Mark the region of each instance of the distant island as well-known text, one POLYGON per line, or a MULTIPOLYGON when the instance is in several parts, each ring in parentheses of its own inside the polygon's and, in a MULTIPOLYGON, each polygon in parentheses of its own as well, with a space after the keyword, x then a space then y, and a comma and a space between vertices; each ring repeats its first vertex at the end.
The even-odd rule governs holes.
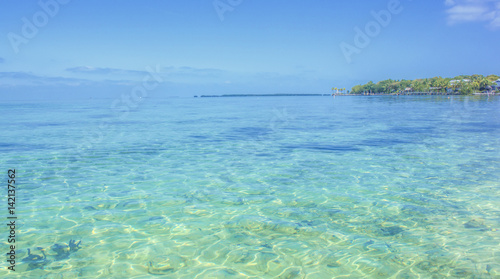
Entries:
POLYGON ((498 93, 500 89, 500 77, 496 75, 489 75, 485 77, 482 75, 461 75, 453 78, 446 78, 438 77, 410 80, 396 80, 388 79, 374 83, 371 81, 366 84, 354 86, 351 91, 347 91, 335 88, 331 88, 334 94, 354 94, 358 95, 363 94, 400 94, 423 93, 428 93, 457 94, 466 95, 476 93, 498 93))
POLYGON ((344 96, 355 95, 446 95, 459 95, 500 93, 500 76, 496 75, 490 75, 486 76, 480 75, 463 75, 452 78, 446 78, 438 77, 410 80, 396 80, 388 79, 374 83, 371 81, 366 84, 354 86, 350 91, 343 88, 332 88, 332 94, 315 93, 315 94, 300 93, 252 94, 233 94, 211 95, 196 95, 193 97, 207 98, 230 97, 267 97, 312 96, 325 96, 340 95, 344 96))

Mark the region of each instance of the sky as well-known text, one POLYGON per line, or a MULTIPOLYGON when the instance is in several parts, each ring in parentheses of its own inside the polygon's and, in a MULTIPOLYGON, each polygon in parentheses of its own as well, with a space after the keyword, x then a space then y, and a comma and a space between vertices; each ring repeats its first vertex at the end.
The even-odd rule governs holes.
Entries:
POLYGON ((463 74, 500 74, 500 56, 497 49, 500 44, 500 0, 247 0, 120 0, 41 0, 37 1, 1 0, 0 5, 0 98, 54 98, 111 97, 133 91, 139 96, 160 96, 171 97, 207 94, 330 93, 332 87, 351 89, 354 85, 387 79, 412 79, 438 76, 451 77, 463 74))

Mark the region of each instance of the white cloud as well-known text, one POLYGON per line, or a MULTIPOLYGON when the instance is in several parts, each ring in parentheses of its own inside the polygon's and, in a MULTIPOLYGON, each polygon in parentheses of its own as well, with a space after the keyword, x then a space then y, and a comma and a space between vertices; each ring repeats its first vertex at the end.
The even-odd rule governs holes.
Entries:
POLYGON ((445 0, 445 5, 449 7, 446 11, 448 24, 453 25, 465 22, 486 22, 489 28, 500 28, 500 0, 445 0))
POLYGON ((450 6, 455 5, 455 1, 453 0, 445 0, 445 5, 450 6))
POLYGON ((67 68, 66 71, 74 73, 78 73, 97 74, 137 74, 144 75, 149 73, 146 71, 129 70, 125 69, 121 69, 102 67, 83 66, 79 66, 77 67, 67 68))
POLYGON ((490 22, 490 26, 494 28, 500 28, 500 17, 496 16, 498 17, 496 17, 490 22))

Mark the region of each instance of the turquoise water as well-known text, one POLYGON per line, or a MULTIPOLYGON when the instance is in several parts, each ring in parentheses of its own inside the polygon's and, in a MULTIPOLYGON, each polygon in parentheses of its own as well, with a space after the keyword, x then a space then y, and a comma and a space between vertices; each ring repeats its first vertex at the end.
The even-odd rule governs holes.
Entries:
MULTIPOLYGON (((17 263, 15 273, 6 269, 7 263, 3 260, 0 275, 10 278, 400 278, 500 278, 500 97, 408 96, 403 97, 300 97, 144 99, 131 111, 109 109, 114 99, 30 103, 14 102, 1 104, 0 164, 6 181, 8 168, 15 168, 17 175, 17 263), (75 250, 68 247, 70 240, 82 241, 75 250), (28 257, 27 248, 37 257, 28 257)), ((8 252, 7 231, 3 230, 0 250, 8 252)))

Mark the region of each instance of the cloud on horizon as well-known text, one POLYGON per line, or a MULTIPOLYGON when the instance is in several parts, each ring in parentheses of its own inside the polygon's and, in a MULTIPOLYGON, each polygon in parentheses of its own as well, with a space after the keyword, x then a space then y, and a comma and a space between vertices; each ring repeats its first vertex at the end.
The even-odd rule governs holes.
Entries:
POLYGON ((494 29, 500 29, 500 0, 445 0, 445 5, 449 7, 446 11, 447 17, 447 22, 449 25, 453 25, 466 22, 486 22, 488 27, 494 29))
POLYGON ((79 66, 77 67, 67 68, 66 71, 73 73, 99 74, 101 75, 110 74, 117 74, 122 75, 127 74, 131 74, 135 75, 140 74, 144 75, 149 73, 146 71, 139 71, 135 70, 119 69, 115 68, 99 67, 83 66, 79 66))
MULTIPOLYGON (((278 93, 317 93, 329 88, 330 83, 329 79, 322 78, 313 73, 302 72, 298 73, 281 74, 272 72, 232 72, 224 70, 209 68, 177 67, 162 67, 158 72, 163 81, 159 91, 171 94, 207 94, 278 93)), ((0 72, 0 87, 4 89, 36 91, 51 90, 63 90, 68 89, 72 92, 114 92, 118 90, 126 90, 143 83, 143 77, 151 75, 148 71, 127 70, 112 68, 102 68, 85 66, 64 69, 70 76, 49 76, 30 72, 18 71, 8 71, 0 72)))
MULTIPOLYGON (((22 71, 8 71, 0 72, 1 86, 40 85, 55 85, 84 86, 100 84, 117 85, 128 85, 132 86, 141 82, 145 76, 150 76, 152 73, 145 69, 144 71, 104 67, 80 66, 63 69, 71 76, 48 76, 22 71)), ((157 70, 151 66, 151 71, 158 71, 158 74, 165 82, 171 82, 183 84, 192 83, 220 83, 240 77, 241 79, 241 74, 230 73, 224 70, 208 68, 178 67, 169 66, 167 67, 161 67, 157 70)))
MULTIPOLYGON (((176 67, 170 66, 168 67, 161 67, 159 72, 163 75, 171 77, 177 76, 178 77, 213 77, 225 74, 227 74, 227 72, 223 70, 210 68, 196 68, 184 66, 185 67, 176 67)), ((81 66, 64 69, 68 72, 79 74, 85 74, 108 75, 146 75, 151 74, 145 70, 134 70, 113 68, 103 67, 81 66)))
POLYGON ((3 87, 30 86, 86 86, 102 84, 117 85, 131 85, 136 84, 132 81, 128 80, 109 80, 95 81, 86 79, 78 78, 61 77, 53 76, 42 76, 27 72, 17 71, 19 72, 0 72, 0 86, 3 87))

